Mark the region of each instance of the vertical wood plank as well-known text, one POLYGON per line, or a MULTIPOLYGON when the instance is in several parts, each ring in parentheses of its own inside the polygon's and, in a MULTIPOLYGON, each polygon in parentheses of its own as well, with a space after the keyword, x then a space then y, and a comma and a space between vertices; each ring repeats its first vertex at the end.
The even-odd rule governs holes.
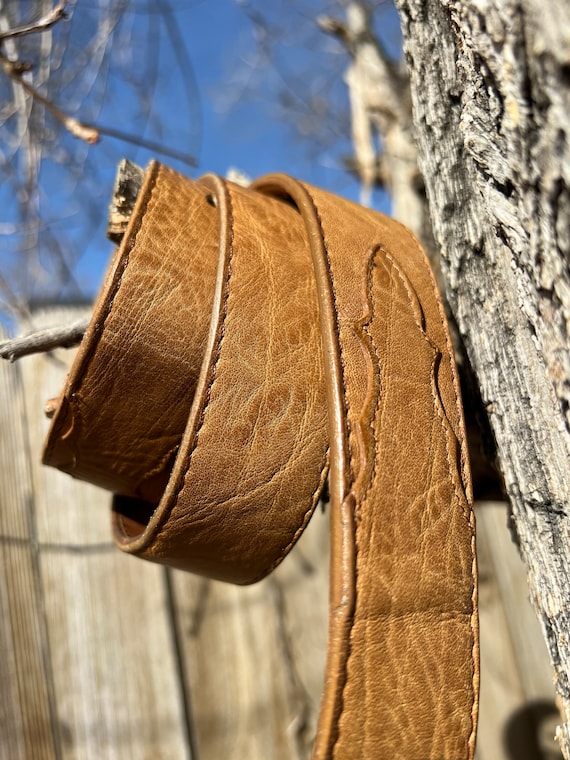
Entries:
MULTIPOLYGON (((525 700, 524 690, 510 638, 508 624, 503 608, 500 589, 498 585, 487 540, 481 530, 480 524, 484 521, 482 515, 478 524, 478 557, 480 582, 479 589, 479 603, 481 650, 481 681, 479 727, 475 760, 514 760, 507 753, 504 743, 505 730, 511 716, 520 710, 525 700)), ((532 746, 527 746, 518 760, 538 760, 532 746)))
POLYGON ((18 760, 32 757, 46 760, 57 757, 57 739, 53 731, 53 685, 47 648, 47 639, 43 605, 38 580, 39 560, 32 519, 33 497, 32 480, 28 455, 28 436, 20 369, 1 362, 0 367, 0 461, 2 468, 0 483, 0 757, 18 760))
POLYGON ((173 573, 178 613, 178 621, 187 677, 192 686, 194 715, 201 760, 212 760, 223 757, 227 760, 304 760, 309 757, 315 731, 323 679, 327 629, 328 573, 328 517, 317 512, 299 543, 272 576, 251 587, 242 588, 200 579, 179 572, 173 573))
MULTIPOLYGON (((32 503, 38 559, 34 588, 45 614, 46 644, 53 681, 53 735, 59 757, 73 759, 187 760, 190 756, 188 728, 169 605, 165 571, 158 566, 134 561, 116 550, 111 542, 109 520, 110 495, 40 465, 41 448, 49 422, 43 416, 44 401, 60 391, 71 354, 60 350, 52 355, 26 358, 20 364, 26 407, 28 442, 22 451, 31 465, 32 503)), ((77 316, 68 309, 35 315, 37 325, 67 323, 77 316)), ((11 625, 20 629, 17 619, 12 614, 11 625)), ((35 749, 24 756, 39 757, 35 749)), ((24 709, 32 710, 31 702, 24 709)))
POLYGON ((477 505, 477 533, 480 570, 481 684, 480 727, 475 760, 561 760, 562 754, 554 739, 555 727, 560 718, 555 705, 550 665, 538 619, 530 604, 526 571, 507 526, 507 505, 501 502, 482 502, 477 505))
POLYGON ((554 694, 552 671, 538 618, 530 603, 526 570, 507 526, 508 513, 506 504, 497 502, 481 504, 478 524, 481 540, 487 542, 495 573, 496 581, 500 590, 503 609, 507 620, 513 649, 520 671, 525 693, 528 699, 544 699, 553 700, 554 694))

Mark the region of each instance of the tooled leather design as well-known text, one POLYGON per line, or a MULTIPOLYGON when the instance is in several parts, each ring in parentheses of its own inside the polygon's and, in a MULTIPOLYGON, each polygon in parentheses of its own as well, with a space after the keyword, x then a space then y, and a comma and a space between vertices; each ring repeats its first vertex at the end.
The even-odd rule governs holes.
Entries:
POLYGON ((309 187, 279 176, 258 181, 263 191, 278 194, 283 190, 296 200, 308 226, 317 270, 324 261, 328 284, 320 280, 320 293, 332 292, 321 303, 336 334, 326 352, 334 358, 328 376, 329 388, 336 383, 343 399, 334 408, 344 419, 334 423, 331 434, 346 437, 333 448, 332 466, 346 480, 332 506, 333 547, 343 558, 347 540, 334 540, 335 527, 354 543, 354 557, 347 555, 342 577, 333 578, 332 600, 328 666, 324 700, 314 758, 399 758, 460 760, 473 756, 478 682, 476 593, 473 513, 466 497, 470 487, 457 380, 441 302, 423 252, 409 233, 398 224, 309 187), (375 299, 371 274, 378 269, 378 258, 371 267, 370 251, 376 248, 390 264, 398 288, 375 299), (374 337, 379 303, 391 309, 390 317, 374 337), (377 407, 387 419, 370 426, 371 410, 377 407), (405 436, 419 432, 416 457, 405 436), (397 385, 398 360, 409 364, 397 385), (382 358, 379 348, 387 338, 392 350, 382 358), (391 423, 396 430, 407 419, 396 446, 391 423), (401 393, 415 382, 420 393, 401 393), (399 397, 390 399, 390 387, 400 387, 399 397), (446 639, 450 646, 444 657, 439 649, 446 639), (411 474, 413 489, 404 493, 411 474), (395 472, 393 484, 385 474, 395 472))
MULTIPOLYGON (((252 193, 211 178, 201 187, 216 196, 220 218, 220 260, 210 334, 194 398, 187 401, 189 422, 181 437, 178 456, 157 511, 133 501, 134 534, 125 515, 117 514, 117 538, 122 548, 152 560, 240 582, 252 581, 278 563, 301 533, 316 502, 325 475, 327 438, 323 433, 322 398, 295 396, 292 417, 282 417, 285 383, 324 394, 325 384, 312 357, 320 359, 316 304, 319 297, 320 333, 325 358, 331 454, 332 544, 330 635, 326 682, 313 760, 464 760, 473 756, 477 705, 477 631, 474 536, 469 477, 456 372, 442 308, 428 264, 414 237, 398 223, 280 175, 260 181, 252 193), (268 445, 284 446, 282 461, 261 477, 268 445), (283 486, 270 491, 286 469, 299 495, 282 502, 283 486), (297 347, 292 355, 273 353, 276 343, 297 347), (260 526, 269 527, 273 542, 270 552, 260 526), (247 481, 257 469, 258 481, 247 481)), ((172 193, 193 183, 168 171, 160 175, 172 193)), ((151 298, 146 307, 148 320, 158 305, 151 298)), ((109 381, 109 404, 113 399, 113 377, 101 376, 109 381)), ((165 351, 169 340, 184 340, 166 333, 165 351)), ((130 282, 136 295, 136 269, 130 282)))
MULTIPOLYGON (((473 654, 474 634, 462 622, 466 616, 470 623, 474 613, 474 596, 468 608, 469 589, 461 588, 455 601, 457 609, 449 609, 449 589, 430 586, 423 606, 418 604, 410 592, 404 600, 396 598, 397 581, 385 560, 391 545, 412 551, 413 528, 407 536, 393 534, 398 505, 392 505, 390 525, 379 513, 366 521, 366 515, 372 508, 377 471, 391 461, 389 443, 382 444, 385 408, 390 408, 394 377, 386 377, 382 389, 378 380, 386 364, 378 344, 390 331, 385 324, 378 325, 373 271, 384 267, 389 273, 390 289, 377 295, 390 310, 390 320, 397 324, 396 310, 409 310, 425 348, 425 360, 419 361, 423 346, 418 344, 414 349, 415 364, 425 366, 424 376, 432 397, 434 431, 431 435, 434 459, 442 454, 442 437, 452 492, 440 498, 430 495, 443 486, 427 472, 425 493, 416 494, 417 506, 408 503, 404 530, 412 525, 415 513, 431 512, 425 526, 419 533, 424 544, 432 522, 439 519, 433 512, 435 503, 451 522, 465 520, 471 532, 471 515, 455 463, 458 443, 447 417, 438 389, 437 371, 444 356, 425 331, 422 307, 412 285, 389 254, 379 249, 372 255, 368 269, 368 313, 355 327, 370 361, 378 366, 368 374, 370 392, 354 426, 356 449, 372 455, 358 458, 362 465, 352 489, 360 495, 356 509, 356 599, 338 729, 334 745, 334 758, 368 757, 387 758, 448 758, 452 760, 471 756, 474 729, 472 710, 456 710, 466 685, 460 669, 454 682, 449 675, 454 658, 441 657, 440 647, 445 651, 447 642, 461 651, 473 654), (430 693, 425 692, 425 679, 417 674, 430 670, 430 693), (381 694, 373 686, 379 680, 389 685, 381 694), (381 536, 382 546, 371 549, 375 536, 381 536), (384 561, 383 574, 371 571, 384 561), (377 589, 372 589, 374 577, 382 579, 377 589), (390 672, 399 685, 390 688, 390 672), (454 710, 459 725, 453 726, 454 710), (368 693, 370 702, 361 698, 368 693)), ((425 568, 418 566, 415 587, 411 576, 406 583, 406 590, 418 594, 425 568)), ((406 572, 406 559, 399 550, 390 553, 397 558, 397 574, 406 572)), ((469 577, 467 567, 449 573, 453 579, 469 577)), ((470 668, 462 667, 473 681, 476 668, 474 661, 470 668)), ((440 535, 433 543, 438 549, 445 543, 440 535)), ((472 686, 469 701, 474 703, 476 689, 472 686)), ((399 461, 392 466, 405 470, 405 464, 399 461)), ((403 486, 400 472, 398 486, 403 486)))

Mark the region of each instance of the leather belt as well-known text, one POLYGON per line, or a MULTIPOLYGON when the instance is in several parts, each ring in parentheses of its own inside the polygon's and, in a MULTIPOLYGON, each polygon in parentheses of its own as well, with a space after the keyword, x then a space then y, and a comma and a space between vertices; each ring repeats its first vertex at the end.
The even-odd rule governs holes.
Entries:
POLYGON ((395 221, 283 175, 264 177, 247 190, 210 175, 195 182, 152 162, 125 235, 111 265, 89 327, 60 398, 45 449, 44 462, 114 491, 113 521, 115 540, 122 550, 151 560, 231 582, 250 583, 266 575, 283 559, 309 521, 329 473, 332 540, 329 639, 325 685, 313 755, 314 760, 456 760, 473 757, 477 714, 478 664, 476 565, 470 477, 456 369, 441 301, 425 255, 410 232, 395 221))

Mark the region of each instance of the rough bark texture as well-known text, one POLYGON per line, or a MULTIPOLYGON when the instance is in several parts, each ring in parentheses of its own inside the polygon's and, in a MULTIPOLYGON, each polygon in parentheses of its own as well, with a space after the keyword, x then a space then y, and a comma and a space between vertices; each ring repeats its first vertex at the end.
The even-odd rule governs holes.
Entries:
POLYGON ((12 339, 0 340, 0 358, 7 359, 11 361, 31 354, 50 351, 56 348, 72 348, 80 343, 88 326, 89 320, 81 319, 69 325, 38 330, 28 335, 12 339))
MULTIPOLYGON (((412 96, 421 167, 427 189, 435 238, 441 252, 447 294, 469 354, 496 439, 498 456, 512 508, 513 523, 528 570, 531 596, 542 624, 555 673, 555 684, 567 719, 570 715, 570 539, 569 524, 570 396, 570 355, 567 344, 570 319, 570 6, 559 0, 398 0, 412 85, 412 96)), ((570 724, 564 723, 558 735, 565 758, 570 758, 570 724)))
POLYGON ((106 232, 107 237, 118 245, 122 239, 133 211, 136 201, 144 180, 144 170, 127 159, 122 159, 118 167, 114 185, 112 199, 109 209, 108 225, 106 232))

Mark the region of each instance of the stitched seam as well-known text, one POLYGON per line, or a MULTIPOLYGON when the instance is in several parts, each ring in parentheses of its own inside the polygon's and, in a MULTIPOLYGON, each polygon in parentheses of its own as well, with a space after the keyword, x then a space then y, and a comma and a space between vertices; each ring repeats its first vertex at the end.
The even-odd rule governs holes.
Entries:
POLYGON ((338 343, 341 371, 341 380, 346 423, 348 434, 349 464, 349 473, 351 487, 354 479, 353 457, 351 439, 353 435, 350 422, 350 408, 346 392, 345 375, 345 365, 343 355, 343 350, 340 338, 340 330, 338 306, 336 291, 327 242, 321 217, 316 202, 306 186, 304 184, 304 188, 312 204, 321 233, 331 289, 336 330, 338 338, 338 343))
MULTIPOLYGON (((225 328, 230 292, 230 283, 232 271, 234 233, 234 219, 232 197, 230 187, 226 185, 228 208, 229 247, 226 277, 224 284, 225 291, 222 307, 222 315, 220 329, 220 335, 212 368, 211 375, 205 394, 205 400, 185 464, 185 474, 180 483, 172 500, 170 509, 162 517, 160 525, 155 529, 154 540, 158 537, 163 531, 173 510, 177 504, 182 492, 186 486, 191 462, 193 456, 198 447, 200 435, 210 401, 213 387, 217 378, 217 369, 225 336, 225 328)), ((308 523, 314 511, 328 473, 328 462, 329 452, 327 448, 317 485, 313 493, 308 507, 304 514, 302 523, 287 546, 282 551, 280 555, 269 568, 254 579, 251 583, 258 581, 274 569, 283 559, 298 539, 308 523)))
MULTIPOLYGON (((129 247, 124 256, 121 270, 108 296, 107 302, 102 316, 102 320, 94 325, 94 337, 82 362, 82 368, 75 381, 72 396, 74 395, 81 383, 89 367, 104 331, 105 325, 111 313, 114 303, 122 284, 138 235, 141 230, 153 198, 155 189, 159 183, 164 168, 159 165, 147 191, 147 195, 140 209, 134 226, 130 233, 129 241, 129 247)), ((58 425, 50 435, 50 444, 46 451, 46 458, 50 457, 59 438, 64 420, 58 417, 58 425)))
MULTIPOLYGON (((316 202, 306 186, 304 186, 313 208, 321 233, 328 275, 331 287, 334 314, 341 370, 341 379, 345 417, 348 434, 348 440, 350 492, 354 481, 353 453, 351 440, 352 434, 349 415, 350 409, 346 391, 345 374, 345 368, 342 344, 340 338, 340 331, 338 305, 329 251, 322 221, 316 202)), ((348 654, 344 662, 344 667, 342 675, 343 682, 340 692, 340 703, 338 716, 334 729, 336 734, 331 748, 332 752, 331 757, 334 756, 340 735, 340 723, 345 707, 345 692, 348 679, 348 665, 352 653, 351 638, 354 621, 358 593, 357 572, 359 547, 358 540, 358 524, 354 518, 355 551, 354 556, 354 573, 355 577, 354 590, 354 601, 350 616, 350 630, 347 638, 348 654)))
MULTIPOLYGON (((467 513, 462 509, 471 528, 471 539, 470 546, 472 559, 471 572, 473 583, 473 588, 471 597, 472 609, 470 625, 472 637, 472 698, 471 721, 471 732, 467 742, 465 758, 469 758, 476 733, 476 727, 474 712, 476 701, 476 688, 475 684, 477 656, 477 638, 475 634, 476 627, 477 607, 476 558, 474 515, 472 504, 466 499, 467 507, 467 513)), ((461 423, 462 415, 459 399, 460 392, 452 360, 453 350, 446 326, 446 321, 441 300, 437 295, 439 291, 432 271, 426 260, 426 256, 415 237, 407 229, 406 231, 415 245, 416 250, 420 255, 420 259, 429 276, 436 298, 440 320, 443 328, 448 354, 447 358, 449 362, 455 394, 455 402, 459 423, 461 423)), ((462 442, 458 441, 461 451, 461 475, 463 483, 466 483, 465 470, 465 454, 462 442)), ((451 476, 454 471, 450 460, 447 436, 445 436, 447 457, 451 476)), ((453 476, 451 478, 456 496, 458 495, 458 489, 453 476)), ((436 408, 443 423, 438 403, 436 403, 436 408)), ((432 385, 432 393, 435 397, 432 385)))
POLYGON ((179 484, 168 511, 161 515, 161 522, 157 527, 153 539, 154 541, 162 533, 174 508, 177 504, 189 476, 189 471, 192 458, 198 446, 200 433, 202 429, 209 404, 213 387, 217 378, 217 369, 225 336, 225 326, 228 309, 228 303, 230 292, 230 285, 232 270, 234 230, 233 204, 229 187, 225 185, 227 196, 227 216, 229 235, 228 255, 226 275, 224 283, 224 294, 222 306, 222 314, 220 326, 220 333, 216 349, 216 354, 212 365, 211 374, 205 393, 205 399, 200 414, 199 420, 188 453, 184 470, 185 474, 179 484))
MULTIPOLYGON (((368 337, 369 343, 375 355, 377 367, 378 381, 374 412, 371 418, 370 425, 374 446, 373 462, 370 477, 362 494, 359 506, 355 511, 357 519, 362 513, 362 508, 368 498, 377 473, 378 447, 377 425, 381 407, 380 403, 383 390, 383 381, 382 364, 378 346, 369 328, 374 319, 376 310, 376 301, 373 286, 373 270, 379 254, 386 255, 386 251, 379 244, 372 251, 369 257, 367 276, 367 296, 370 307, 370 316, 362 325, 362 329, 368 337)), ((365 622, 366 637, 368 637, 370 619, 367 615, 365 622)), ((366 706, 369 700, 365 697, 366 706)), ((390 271, 390 280, 393 275, 390 271)), ((393 269, 393 263, 390 259, 391 264, 393 269)))
MULTIPOLYGON (((428 337, 423 326, 412 308, 412 313, 414 321, 429 345, 437 351, 432 363, 430 389, 436 410, 444 436, 446 455, 451 482, 457 502, 461 505, 462 511, 472 529, 473 510, 468 503, 466 511, 463 505, 462 494, 453 475, 454 469, 451 459, 447 430, 452 434, 454 433, 444 415, 439 395, 434 392, 435 374, 435 366, 441 353, 428 337)), ((475 599, 476 587, 474 582, 471 598, 472 606, 471 618, 472 650, 472 699, 471 722, 472 728, 467 744, 467 757, 469 757, 470 749, 475 731, 473 712, 475 701, 475 652, 476 642, 474 632, 474 623, 476 611, 475 599)), ((340 737, 340 722, 344 709, 345 692, 348 680, 348 672, 350 659, 353 653, 351 646, 350 651, 345 663, 344 681, 342 689, 342 702, 337 724, 337 734, 332 748, 333 756, 340 737)), ((412 307, 415 300, 410 290, 410 286, 393 257, 387 252, 379 247, 394 268, 406 292, 412 307)), ((453 371, 450 352, 451 348, 440 306, 438 301, 438 311, 446 339, 446 346, 448 350, 448 360, 453 371)), ((371 286, 371 279, 372 269, 369 262, 368 283, 372 310, 374 306, 374 298, 371 286)), ((455 374, 452 370, 452 378, 455 394, 456 409, 460 415, 457 385, 455 381, 455 374)), ((472 565, 472 578, 475 574, 474 539, 472 535, 471 543, 472 565)), ((356 549, 355 563, 358 556, 358 523, 356 523, 355 539, 356 549)), ((356 574, 355 595, 355 611, 356 601, 359 595, 358 582, 358 574, 356 574)), ((431 269, 427 267, 435 294, 437 292, 431 269)), ((425 266, 424 255, 416 241, 413 240, 425 266)), ((373 481, 372 477, 362 501, 364 501, 373 481)), ((371 335, 366 331, 370 338, 378 358, 377 350, 371 335)), ((366 323, 370 324, 374 314, 366 323)), ((353 626, 354 618, 353 614, 351 630, 353 626)), ((379 404, 380 392, 377 399, 379 404)))
MULTIPOLYGON (((454 469, 452 461, 447 432, 454 434, 444 414, 440 397, 435 390, 435 368, 442 354, 427 335, 424 326, 417 316, 413 307, 416 300, 411 290, 410 285, 393 256, 379 245, 369 261, 368 270, 368 292, 371 309, 370 318, 361 326, 368 336, 377 358, 379 368, 381 366, 376 344, 371 334, 366 330, 366 326, 371 324, 374 317, 375 299, 372 284, 373 261, 377 253, 383 254, 390 263, 404 288, 409 300, 414 321, 426 341, 435 352, 431 366, 430 390, 444 437, 448 470, 456 501, 461 507, 462 511, 471 527, 472 510, 466 509, 463 504, 463 495, 453 476, 454 469)), ((470 614, 473 645, 472 652, 473 674, 475 673, 475 639, 473 634, 474 597, 472 593, 472 610, 470 614)), ((372 475, 361 500, 361 507, 366 499, 372 486, 376 469, 376 458, 375 456, 372 475)), ((377 420, 381 391, 380 385, 377 399, 376 408, 373 420, 377 420)), ((467 746, 468 754, 474 730, 473 716, 471 712, 472 728, 467 746)), ((457 389, 454 383, 456 405, 458 406, 457 389)), ((446 335, 447 349, 451 349, 446 335)), ((473 557, 473 537, 471 543, 471 551, 473 557)), ((377 445, 377 438, 374 432, 375 447, 377 445)), ((475 700, 474 695, 475 691, 473 688, 473 705, 475 700)), ((436 283, 432 280, 432 286, 436 283)))
POLYGON ((271 564, 267 569, 263 571, 250 582, 256 583, 274 570, 280 564, 302 534, 311 518, 320 498, 321 493, 328 474, 329 466, 329 449, 327 448, 325 455, 323 466, 320 472, 318 483, 311 497, 309 505, 304 514, 302 522, 287 545, 282 550, 279 555, 271 564))
MULTIPOLYGON (((414 314, 414 321, 421 331, 425 340, 435 352, 432 362, 431 369, 431 377, 430 388, 434 403, 444 435, 447 462, 453 488, 457 499, 462 506, 462 511, 468 523, 471 527, 470 517, 472 512, 468 505, 466 510, 463 505, 462 493, 458 487, 453 474, 454 469, 447 435, 445 434, 447 430, 457 439, 445 415, 443 406, 441 399, 433 386, 436 386, 435 377, 435 370, 437 362, 441 359, 442 353, 426 334, 425 329, 414 314)), ((388 252, 385 256, 390 260, 401 282, 406 290, 409 300, 413 305, 413 297, 407 279, 400 269, 397 263, 388 252)), ((454 384, 455 395, 457 398, 457 389, 454 384)))
MULTIPOLYGON (((427 260, 427 256, 421 247, 415 236, 406 228, 400 225, 410 238, 416 250, 419 254, 421 263, 424 269, 428 275, 435 295, 440 321, 444 329, 443 330, 449 357, 454 356, 454 349, 449 336, 444 308, 439 293, 439 288, 432 269, 427 260)), ((463 418, 461 406, 459 401, 460 395, 460 389, 458 383, 457 374, 453 366, 451 359, 449 363, 451 368, 452 380, 455 392, 455 405, 458 417, 458 421, 463 418)), ((460 443, 462 479, 464 483, 467 479, 465 473, 466 443, 462 441, 458 441, 460 443)))

